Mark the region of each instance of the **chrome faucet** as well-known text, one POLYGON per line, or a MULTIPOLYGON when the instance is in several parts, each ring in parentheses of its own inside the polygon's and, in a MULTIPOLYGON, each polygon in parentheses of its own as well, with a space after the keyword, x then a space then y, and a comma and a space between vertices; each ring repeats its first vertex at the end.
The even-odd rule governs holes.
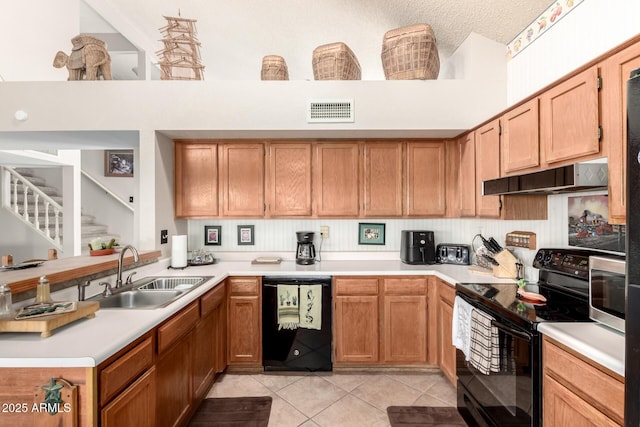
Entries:
POLYGON ((117 275, 115 284, 115 288, 120 288, 122 285, 122 274, 123 260, 125 252, 129 249, 132 253, 134 258, 134 262, 139 262, 139 256, 138 252, 135 247, 131 245, 127 245, 121 250, 118 261, 117 275))

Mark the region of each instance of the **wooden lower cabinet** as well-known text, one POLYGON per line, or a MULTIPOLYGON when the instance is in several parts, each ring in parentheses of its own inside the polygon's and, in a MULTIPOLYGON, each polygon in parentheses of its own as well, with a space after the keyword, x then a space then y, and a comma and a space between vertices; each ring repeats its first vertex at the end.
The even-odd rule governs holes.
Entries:
POLYGON ((234 277, 226 279, 229 294, 228 301, 228 366, 233 367, 262 368, 262 353, 261 288, 261 282, 260 277, 234 277))
POLYGON ((345 363, 374 364, 379 362, 379 314, 378 279, 369 277, 356 277, 352 278, 334 278, 334 349, 335 355, 334 360, 335 364, 345 363))
POLYGON ((124 427, 129 426, 134 427, 154 427, 157 425, 156 420, 156 381, 155 377, 156 371, 154 366, 144 374, 119 395, 102 410, 101 423, 102 427, 124 427))
POLYGON ((193 396, 196 401, 204 398, 217 373, 221 372, 226 367, 226 303, 225 286, 222 284, 210 291, 201 298, 200 311, 201 319, 196 326, 194 332, 193 371, 193 396))
POLYGON ((381 342, 382 348, 382 363, 394 363, 423 364, 427 362, 427 289, 427 277, 419 278, 388 278, 382 279, 382 338, 381 342))
POLYGON ((620 426, 624 424, 624 378, 617 374, 612 372, 557 342, 545 336, 543 342, 543 425, 552 427, 605 426, 620 426))
POLYGON ((442 281, 437 278, 437 286, 438 290, 437 295, 438 349, 438 364, 441 370, 452 384, 456 385, 456 350, 452 343, 452 333, 453 307, 455 296, 455 288, 442 281))
POLYGON ((388 276, 382 277, 334 277, 334 362, 335 366, 372 365, 383 365, 396 366, 403 365, 424 366, 432 364, 430 359, 429 322, 429 278, 422 276, 388 276))

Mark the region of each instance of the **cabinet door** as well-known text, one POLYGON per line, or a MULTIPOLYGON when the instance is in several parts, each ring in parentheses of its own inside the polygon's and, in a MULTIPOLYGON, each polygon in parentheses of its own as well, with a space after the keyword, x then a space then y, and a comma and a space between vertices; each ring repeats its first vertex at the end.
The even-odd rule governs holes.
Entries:
POLYGON ((452 384, 456 385, 456 352, 452 342, 453 305, 455 296, 455 292, 454 288, 438 280, 438 300, 437 304, 438 314, 438 329, 439 333, 438 338, 438 363, 442 371, 452 384))
POLYGON ((460 146, 459 192, 460 196, 460 215, 463 217, 474 217, 476 214, 476 166, 475 140, 475 132, 470 132, 462 137, 459 142, 460 146))
POLYGON ((445 142, 408 142, 407 147, 407 197, 408 206, 407 211, 408 216, 444 216, 446 212, 445 195, 445 142))
POLYGON ((194 342, 195 342, 193 354, 193 389, 194 399, 197 400, 204 396, 212 382, 216 372, 216 351, 215 328, 216 318, 213 311, 201 319, 194 330, 194 342))
POLYGON ((539 116, 538 99, 535 98, 511 110, 504 114, 501 119, 501 123, 503 127, 502 133, 501 150, 502 166, 503 176, 510 173, 521 172, 526 169, 536 168, 540 166, 539 127, 539 116))
POLYGON ((263 217, 265 208, 264 185, 264 145, 260 143, 248 143, 244 144, 223 144, 220 148, 220 167, 222 199, 222 215, 232 217, 263 217))
POLYGON ((359 213, 358 197, 359 152, 357 143, 317 143, 315 153, 315 167, 313 184, 315 211, 317 216, 334 216, 357 217, 359 213))
POLYGON ((335 296, 334 331, 335 362, 363 363, 367 364, 379 362, 379 350, 378 296, 357 295, 357 296, 335 296))
POLYGON ((176 426, 184 424, 192 406, 193 399, 191 378, 192 372, 193 332, 189 332, 159 357, 156 365, 157 375, 156 406, 156 426, 176 426))
POLYGON ((268 163, 269 167, 268 176, 268 215, 274 217, 305 216, 311 216, 312 212, 311 189, 311 155, 312 145, 308 143, 270 143, 268 150, 268 163))
POLYGON ((544 154, 543 161, 551 165, 564 161, 576 161, 588 156, 592 157, 600 152, 599 127, 598 81, 597 68, 594 66, 544 92, 540 97, 540 127, 543 140, 544 154))
POLYGON ((626 224, 626 173, 627 151, 627 97, 626 84, 632 70, 640 67, 640 43, 637 43, 605 60, 602 67, 603 86, 602 90, 603 136, 607 142, 608 152, 608 162, 609 184, 608 192, 609 208, 609 217, 608 222, 614 224, 626 224))
POLYGON ((102 409, 101 416, 101 425, 104 427, 120 427, 127 426, 154 427, 157 425, 156 420, 156 388, 155 368, 152 368, 143 375, 114 399, 114 400, 102 409))
POLYGON ((398 142, 387 143, 377 142, 368 142, 363 144, 363 169, 362 217, 402 217, 402 198, 403 190, 402 186, 403 156, 402 143, 398 142))
POLYGON ((475 131, 476 182, 476 215, 484 217, 492 217, 496 218, 500 216, 500 196, 483 196, 483 181, 500 177, 500 129, 499 120, 496 119, 475 131))
POLYGON ((175 200, 175 217, 210 217, 218 215, 218 160, 216 144, 194 143, 183 141, 176 141, 174 146, 175 200))
POLYGON ((383 363, 396 363, 400 362, 409 363, 426 363, 427 347, 426 343, 427 335, 426 325, 427 309, 427 295, 420 295, 404 296, 394 295, 392 296, 384 296, 383 307, 383 326, 384 344, 383 363))
POLYGON ((559 427, 616 426, 621 426, 618 424, 575 394, 567 388, 548 375, 544 375, 543 386, 543 425, 551 427, 559 427))
POLYGON ((229 293, 228 308, 228 364, 233 365, 242 365, 261 366, 262 362, 261 344, 262 340, 261 333, 262 329, 261 312, 261 291, 259 277, 234 277, 227 280, 227 289, 229 293))

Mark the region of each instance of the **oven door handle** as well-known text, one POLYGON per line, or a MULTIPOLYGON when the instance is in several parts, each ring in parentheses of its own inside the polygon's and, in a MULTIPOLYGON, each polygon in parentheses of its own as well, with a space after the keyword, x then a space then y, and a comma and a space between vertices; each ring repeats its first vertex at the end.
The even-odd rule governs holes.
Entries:
POLYGON ((500 330, 510 335, 523 339, 527 341, 531 341, 532 336, 526 333, 512 328, 502 323, 495 320, 492 320, 491 324, 500 330))

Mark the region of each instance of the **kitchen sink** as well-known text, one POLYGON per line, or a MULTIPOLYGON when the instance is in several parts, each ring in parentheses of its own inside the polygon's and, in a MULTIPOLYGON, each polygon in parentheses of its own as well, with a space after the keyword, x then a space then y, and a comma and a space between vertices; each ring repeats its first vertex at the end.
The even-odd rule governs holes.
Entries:
POLYGON ((98 301, 102 309, 153 309, 165 307, 207 281, 214 276, 199 276, 195 277, 150 277, 144 278, 118 289, 112 289, 113 294, 106 296, 100 294, 90 298, 88 300, 98 301))
POLYGON ((110 296, 99 299, 101 308, 110 308, 151 309, 165 306, 182 296, 186 292, 180 291, 148 292, 137 290, 130 290, 114 294, 110 296))

